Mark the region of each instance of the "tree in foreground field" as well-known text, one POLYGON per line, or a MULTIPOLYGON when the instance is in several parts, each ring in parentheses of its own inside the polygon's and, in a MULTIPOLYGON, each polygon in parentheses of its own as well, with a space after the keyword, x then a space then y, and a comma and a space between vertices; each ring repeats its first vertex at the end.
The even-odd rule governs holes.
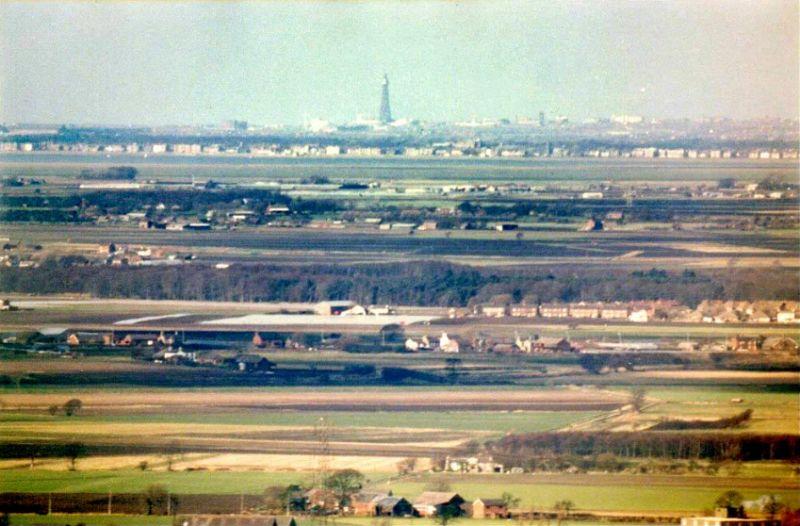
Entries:
POLYGON ((284 513, 286 506, 284 499, 286 488, 282 486, 269 486, 264 490, 263 499, 263 504, 267 511, 275 513, 284 513))
POLYGON ((64 454, 70 462, 70 471, 76 471, 76 460, 80 457, 85 456, 87 449, 85 444, 79 442, 70 443, 64 446, 64 454))
POLYGON ((563 519, 569 518, 571 511, 575 508, 574 503, 570 500, 559 500, 554 505, 554 509, 557 513, 558 524, 560 525, 563 519))
POLYGON ((504 492, 501 497, 501 499, 506 507, 509 509, 518 507, 521 501, 521 499, 515 496, 509 492, 504 492))
POLYGON ((715 502, 715 507, 726 508, 736 508, 742 505, 743 499, 744 501, 742 494, 734 490, 730 490, 725 492, 718 497, 715 502))
POLYGON ((416 465, 417 459, 413 457, 409 457, 402 460, 397 463, 398 474, 403 475, 414 472, 416 465))
POLYGON ((636 386, 631 392, 630 397, 630 404, 636 413, 641 412, 645 405, 647 400, 646 397, 646 391, 644 387, 640 386, 636 386))
POLYGON ((81 409, 83 405, 82 400, 75 398, 69 400, 65 403, 63 408, 66 416, 73 416, 77 414, 81 409))
POLYGON ((440 526, 446 526, 458 518, 458 510, 454 506, 446 505, 441 507, 441 508, 434 518, 436 523, 440 526))
POLYGON ((144 491, 143 495, 147 509, 147 515, 152 515, 157 508, 160 508, 166 504, 169 497, 169 495, 165 487, 159 484, 152 484, 144 491))
POLYGON ((263 499, 263 505, 266 510, 275 513, 285 513, 295 511, 301 511, 305 510, 307 503, 307 499, 305 496, 305 490, 300 486, 296 484, 291 484, 287 486, 269 486, 264 490, 263 499))
POLYGON ((769 494, 763 503, 761 507, 761 511, 770 519, 774 519, 785 507, 785 505, 779 501, 777 497, 773 494, 769 494))

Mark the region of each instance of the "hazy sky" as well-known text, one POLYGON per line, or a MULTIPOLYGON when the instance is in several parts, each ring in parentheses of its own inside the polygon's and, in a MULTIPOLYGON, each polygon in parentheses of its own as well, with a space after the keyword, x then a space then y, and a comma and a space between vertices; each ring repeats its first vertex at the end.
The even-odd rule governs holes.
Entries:
POLYGON ((382 73, 389 73, 394 117, 414 117, 429 120, 531 116, 541 111, 578 118, 623 113, 668 117, 725 115, 735 117, 769 116, 798 117, 798 0, 582 1, 545 0, 440 2, 427 1, 221 2, 7 2, 0 2, 0 119, 6 122, 50 122, 126 124, 215 123, 235 117, 257 123, 299 123, 311 117, 347 121, 359 114, 374 118, 378 111, 382 73))

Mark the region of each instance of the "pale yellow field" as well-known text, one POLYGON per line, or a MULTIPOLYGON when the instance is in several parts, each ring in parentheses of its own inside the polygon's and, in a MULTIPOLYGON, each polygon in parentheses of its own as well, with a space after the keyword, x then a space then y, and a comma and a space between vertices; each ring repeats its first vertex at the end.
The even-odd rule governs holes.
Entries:
MULTIPOLYGON (((212 454, 191 453, 173 457, 172 471, 200 470, 217 471, 254 471, 311 473, 319 471, 321 464, 332 470, 354 469, 367 473, 383 473, 397 471, 397 465, 406 457, 337 455, 330 456, 279 454, 212 454)), ((138 468, 142 462, 146 462, 148 471, 166 471, 169 465, 166 456, 146 455, 132 455, 104 456, 81 457, 77 463, 81 471, 104 470, 128 470, 138 468)), ((70 467, 69 461, 63 458, 36 459, 33 470, 54 471, 67 471, 70 467)), ((31 467, 27 459, 0 460, 0 471, 12 469, 26 469, 31 467)), ((417 470, 430 470, 430 459, 426 457, 415 457, 417 470)))

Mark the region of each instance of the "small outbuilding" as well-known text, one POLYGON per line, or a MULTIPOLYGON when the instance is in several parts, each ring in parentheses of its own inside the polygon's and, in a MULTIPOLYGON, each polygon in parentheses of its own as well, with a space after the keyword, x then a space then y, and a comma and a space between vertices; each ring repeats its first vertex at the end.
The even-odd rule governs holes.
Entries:
POLYGON ((509 518, 509 510, 506 502, 501 499, 479 498, 471 503, 472 518, 477 519, 487 519, 509 518))

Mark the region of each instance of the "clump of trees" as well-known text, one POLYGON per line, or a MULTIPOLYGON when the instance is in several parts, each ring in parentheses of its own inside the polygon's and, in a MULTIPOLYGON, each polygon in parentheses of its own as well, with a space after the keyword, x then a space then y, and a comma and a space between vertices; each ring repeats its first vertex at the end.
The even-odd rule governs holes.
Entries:
POLYGON ((538 457, 554 457, 570 455, 578 457, 590 457, 607 453, 624 459, 645 458, 686 459, 721 461, 778 460, 797 460, 800 456, 800 437, 795 435, 739 434, 723 434, 711 432, 697 432, 690 435, 656 431, 638 432, 581 432, 513 434, 487 444, 488 451, 500 461, 508 465, 524 466, 538 457))
POLYGON ((328 476, 324 481, 324 486, 332 492, 338 501, 340 506, 347 506, 350 496, 361 489, 365 480, 365 476, 360 472, 354 469, 343 469, 335 472, 328 476))
POLYGON ((265 488, 263 496, 263 504, 265 511, 277 514, 305 510, 307 504, 307 500, 305 496, 305 489, 295 483, 287 486, 272 486, 265 488))
POLYGON ((66 416, 70 417, 75 415, 82 409, 83 405, 82 400, 75 398, 69 400, 64 404, 63 409, 66 416))
POLYGON ((52 416, 56 416, 59 412, 63 412, 65 416, 71 417, 76 415, 83 409, 83 403, 80 399, 74 398, 64 403, 62 406, 55 404, 48 406, 47 412, 52 416))
POLYGON ((136 168, 129 166, 113 166, 108 168, 98 169, 85 169, 81 171, 80 178, 90 180, 134 180, 138 174, 138 170, 136 168))

